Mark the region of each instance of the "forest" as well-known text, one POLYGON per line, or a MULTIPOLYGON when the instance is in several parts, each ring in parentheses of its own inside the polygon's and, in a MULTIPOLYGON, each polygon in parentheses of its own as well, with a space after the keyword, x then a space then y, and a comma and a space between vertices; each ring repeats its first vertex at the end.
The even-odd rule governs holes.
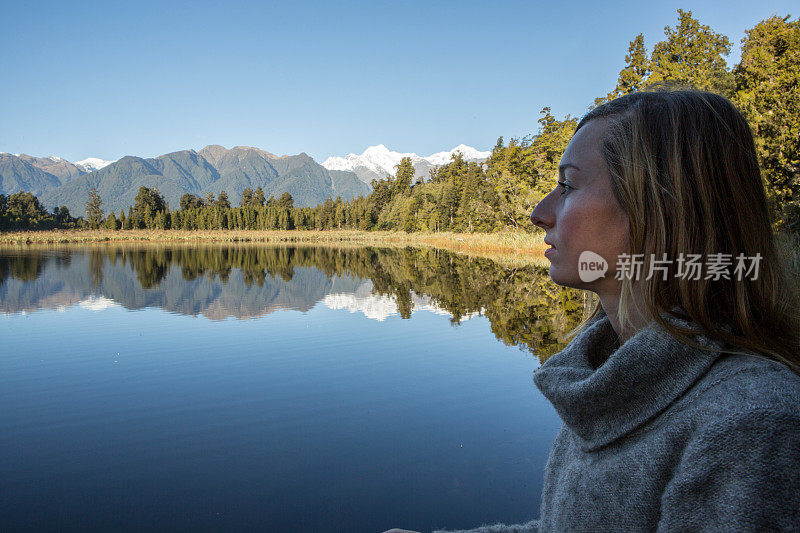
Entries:
MULTIPOLYGON (((393 176, 372 182, 372 192, 346 201, 330 198, 315 207, 296 207, 290 194, 265 199, 262 189, 245 189, 235 207, 224 191, 201 198, 187 193, 172 210, 156 188, 141 187, 133 205, 126 211, 105 213, 97 190, 92 190, 86 204, 87 217, 73 218, 64 205, 49 211, 28 191, 0 197, 0 230, 71 228, 221 230, 227 229, 282 230, 318 230, 337 229, 417 231, 490 232, 504 230, 534 231, 529 216, 535 204, 556 186, 558 162, 579 120, 574 117, 555 118, 549 107, 541 109, 537 133, 521 138, 499 139, 485 163, 466 162, 456 153, 449 163, 433 169, 428 177, 416 176, 409 157, 402 160, 393 176)), ((715 92, 730 98, 744 114, 752 128, 776 230, 800 233, 800 37, 800 19, 772 16, 745 32, 740 63, 729 69, 725 59, 732 47, 730 39, 694 18, 691 11, 678 10, 675 27, 666 26, 663 40, 647 51, 642 33, 631 40, 615 88, 595 99, 592 107, 627 93, 672 88, 693 88, 715 92)))

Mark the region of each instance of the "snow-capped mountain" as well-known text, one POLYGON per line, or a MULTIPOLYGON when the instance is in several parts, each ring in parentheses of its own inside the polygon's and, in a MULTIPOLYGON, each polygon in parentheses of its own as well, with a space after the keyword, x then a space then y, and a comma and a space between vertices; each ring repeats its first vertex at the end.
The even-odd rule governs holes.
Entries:
POLYGON ((463 144, 462 143, 449 151, 438 152, 424 158, 431 163, 435 165, 441 165, 449 163, 451 160, 451 156, 456 152, 460 152, 466 161, 482 161, 487 159, 491 155, 491 151, 480 151, 472 147, 463 144))
POLYGON ((449 151, 438 152, 428 156, 420 156, 414 153, 402 153, 389 150, 383 143, 376 146, 370 146, 360 155, 351 153, 343 157, 331 156, 321 164, 329 170, 353 171, 362 181, 369 183, 373 179, 380 179, 394 174, 396 165, 405 157, 410 157, 417 177, 427 179, 429 171, 435 166, 440 166, 448 163, 455 152, 460 152, 466 161, 483 161, 489 157, 491 151, 480 151, 474 148, 462 144, 449 151))
POLYGON ((97 158, 90 157, 83 160, 75 162, 74 165, 82 169, 86 172, 90 172, 102 169, 115 161, 107 161, 97 158))
POLYGON ((116 162, 116 160, 110 161, 106 161, 99 158, 90 157, 80 161, 72 162, 57 156, 37 157, 24 154, 15 153, 13 154, 0 152, 0 154, 12 155, 16 157, 20 157, 25 160, 38 167, 47 170, 58 165, 64 165, 73 166, 86 173, 101 169, 110 164, 116 162))

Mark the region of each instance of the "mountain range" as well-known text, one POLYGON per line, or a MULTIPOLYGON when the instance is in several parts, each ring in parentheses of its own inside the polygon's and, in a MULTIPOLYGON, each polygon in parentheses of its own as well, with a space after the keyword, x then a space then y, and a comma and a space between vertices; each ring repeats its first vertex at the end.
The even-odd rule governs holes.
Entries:
POLYGON ((452 153, 459 150, 468 161, 484 161, 489 154, 464 145, 426 157, 391 151, 382 144, 367 148, 361 155, 349 154, 344 157, 330 157, 321 165, 305 153, 279 156, 255 147, 239 146, 228 149, 218 145, 210 145, 198 151, 184 150, 149 158, 126 156, 116 161, 89 158, 73 163, 55 156, 37 157, 21 154, 0 153, 0 194, 12 194, 19 191, 27 191, 36 195, 47 208, 66 205, 74 216, 83 216, 90 189, 96 188, 102 199, 104 211, 117 213, 133 204, 140 187, 157 188, 172 208, 177 208, 181 195, 188 193, 203 197, 210 193, 216 195, 225 190, 232 205, 237 205, 244 189, 261 187, 267 197, 289 192, 294 199, 295 206, 316 206, 327 198, 340 196, 345 200, 370 193, 372 179, 380 179, 394 174, 394 167, 402 157, 411 157, 418 177, 426 178, 432 167, 449 162, 452 153))

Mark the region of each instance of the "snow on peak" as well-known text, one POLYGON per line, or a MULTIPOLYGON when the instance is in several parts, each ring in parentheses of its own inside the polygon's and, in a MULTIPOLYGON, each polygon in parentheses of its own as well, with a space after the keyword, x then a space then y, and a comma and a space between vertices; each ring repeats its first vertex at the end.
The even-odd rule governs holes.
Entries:
POLYGON ((384 153, 389 152, 389 149, 383 144, 379 144, 377 145, 368 147, 364 152, 364 154, 371 153, 384 153))
MULTIPOLYGON (((372 282, 368 280, 360 285, 354 292, 344 293, 333 293, 326 295, 323 299, 324 305, 331 309, 345 309, 352 313, 361 312, 365 317, 382 322, 392 316, 401 314, 395 296, 389 296, 373 293, 374 287, 372 282)), ((420 311, 426 311, 445 316, 451 316, 450 312, 437 304, 431 297, 411 291, 412 313, 420 311)), ((467 314, 461 317, 462 322, 483 313, 484 309, 480 311, 467 314)))
POLYGON ((367 169, 382 176, 395 175, 395 166, 399 164, 402 158, 407 157, 411 158, 413 164, 427 163, 431 165, 443 165, 450 162, 452 153, 460 151, 466 160, 483 160, 489 157, 490 151, 483 152, 471 147, 461 144, 449 151, 438 152, 426 157, 411 153, 403 153, 392 151, 382 144, 366 148, 361 155, 351 153, 343 157, 332 156, 326 159, 321 165, 330 170, 338 170, 353 171, 359 168, 367 169))
POLYGON ((463 144, 462 143, 449 151, 435 153, 425 158, 434 165, 443 165, 450 162, 453 153, 460 152, 466 161, 487 159, 491 155, 491 151, 480 151, 472 147, 463 144))
POLYGON ((115 301, 100 295, 90 295, 89 297, 77 303, 83 309, 94 311, 101 311, 120 306, 115 301))
POLYGON ((368 147, 361 155, 351 153, 344 157, 330 157, 324 161, 321 165, 330 170, 353 170, 360 167, 365 168, 375 173, 382 175, 393 175, 395 171, 395 167, 403 157, 411 157, 413 162, 414 158, 421 159, 416 154, 410 153, 401 153, 392 151, 382 144, 368 147))
POLYGON ((74 163, 77 167, 82 168, 84 171, 89 172, 99 170, 110 164, 116 161, 107 161, 97 158, 90 157, 83 160, 74 163))

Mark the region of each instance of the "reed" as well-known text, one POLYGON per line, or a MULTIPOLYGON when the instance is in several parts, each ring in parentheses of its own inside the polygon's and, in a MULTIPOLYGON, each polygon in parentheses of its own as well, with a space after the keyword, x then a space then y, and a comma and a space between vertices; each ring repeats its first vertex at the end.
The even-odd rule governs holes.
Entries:
MULTIPOLYGON (((45 244, 136 243, 249 243, 282 244, 303 243, 329 245, 429 246, 470 255, 488 255, 505 258, 505 262, 517 262, 549 265, 542 255, 547 246, 543 241, 543 233, 528 233, 520 231, 506 231, 491 233, 457 233, 449 232, 427 233, 410 233, 391 231, 328 230, 322 231, 290 230, 283 231, 227 230, 188 231, 184 230, 130 230, 118 231, 98 229, 94 230, 64 230, 0 232, 0 247, 45 244)), ((777 233, 776 239, 779 249, 787 262, 789 270, 800 286, 800 234, 777 233)))
POLYGON ((132 230, 118 231, 99 229, 95 230, 72 230, 26 231, 0 233, 0 246, 22 246, 42 244, 138 243, 210 243, 319 244, 342 245, 346 244, 361 245, 434 247, 471 255, 505 256, 508 261, 519 259, 526 263, 532 262, 546 264, 543 253, 547 246, 543 241, 543 234, 509 231, 490 233, 410 233, 391 231, 376 231, 336 230, 316 231, 294 230, 283 231, 227 230, 192 231, 180 230, 132 230))

